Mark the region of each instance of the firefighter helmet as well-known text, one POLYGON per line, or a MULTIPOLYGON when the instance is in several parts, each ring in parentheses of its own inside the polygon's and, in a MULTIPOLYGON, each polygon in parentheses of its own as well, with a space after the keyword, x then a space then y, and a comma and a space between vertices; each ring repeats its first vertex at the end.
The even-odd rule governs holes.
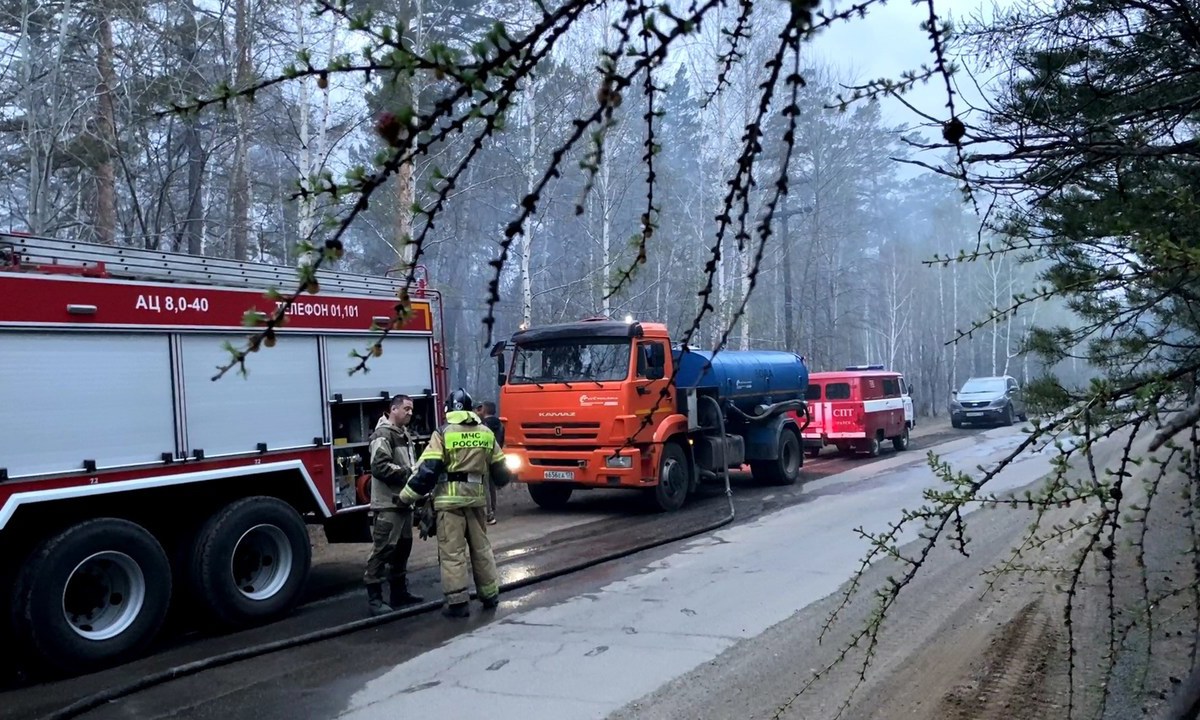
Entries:
POLYGON ((472 399, 465 389, 459 388, 452 392, 447 399, 446 406, 447 411, 472 411, 474 408, 474 403, 472 399))

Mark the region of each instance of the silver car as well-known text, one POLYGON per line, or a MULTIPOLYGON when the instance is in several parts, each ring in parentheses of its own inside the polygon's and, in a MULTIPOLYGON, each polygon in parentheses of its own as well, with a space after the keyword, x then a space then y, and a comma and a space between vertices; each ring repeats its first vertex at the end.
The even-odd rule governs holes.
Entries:
POLYGON ((1016 419, 1027 421, 1026 407, 1021 390, 1014 378, 1010 376, 994 376, 992 377, 973 377, 967 380, 959 391, 955 392, 950 404, 950 414, 953 427, 959 428, 966 424, 992 424, 1013 425, 1016 419))

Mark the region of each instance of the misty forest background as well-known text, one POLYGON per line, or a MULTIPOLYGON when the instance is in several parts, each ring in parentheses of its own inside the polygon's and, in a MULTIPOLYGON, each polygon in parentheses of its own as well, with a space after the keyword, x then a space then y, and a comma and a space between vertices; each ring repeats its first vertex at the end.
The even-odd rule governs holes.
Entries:
MULTIPOLYGON (((1 0, 0 16, 0 228, 96 242, 293 265, 298 238, 321 239, 323 208, 296 199, 297 181, 327 171, 338 179, 353 165, 369 164, 384 145, 373 128, 376 115, 415 100, 418 107, 436 98, 442 85, 432 76, 399 86, 335 76, 278 84, 221 111, 184 115, 162 112, 173 104, 279 74, 299 59, 321 68, 335 55, 356 51, 356 36, 316 3, 272 0, 1 0)), ((1049 369, 1022 349, 1032 325, 1070 322, 1062 305, 1041 302, 951 345, 946 342, 1032 287, 1039 265, 1008 254, 937 267, 925 261, 977 247, 981 219, 950 180, 907 164, 922 128, 891 126, 877 104, 859 103, 843 113, 825 108, 854 79, 812 55, 808 58, 791 184, 746 314, 730 335, 728 348, 788 349, 804 355, 813 371, 869 362, 903 371, 913 384, 919 414, 944 414, 950 392, 972 375, 1011 374, 1024 384, 1049 369)), ((606 158, 579 215, 584 146, 549 189, 503 278, 496 330, 501 338, 525 323, 548 323, 604 314, 667 322, 677 336, 693 322, 719 210, 743 128, 754 112, 772 32, 760 31, 743 49, 748 59, 729 72, 729 88, 712 98, 725 39, 713 22, 657 73, 664 113, 656 125, 658 231, 634 282, 618 296, 606 300, 606 288, 637 256, 633 245, 646 204, 643 110, 632 106, 606 139, 606 158)), ((450 381, 494 397, 494 368, 485 348, 486 286, 504 228, 583 108, 596 103, 598 51, 610 44, 617 7, 585 17, 521 93, 504 127, 475 162, 440 217, 423 261, 431 286, 443 292, 450 381)), ((400 173, 352 227, 338 269, 373 274, 394 273, 403 260, 399 239, 412 230, 411 206, 430 196, 430 183, 469 148, 461 136, 400 173)), ((393 18, 418 49, 433 41, 469 48, 500 19, 516 32, 533 16, 532 4, 499 0, 367 0, 350 6, 393 18)), ((703 320, 697 345, 712 347, 747 291, 754 247, 728 241, 717 272, 717 312, 703 320)), ((1083 382, 1091 373, 1084 363, 1067 360, 1054 369, 1065 384, 1083 382)), ((754 20, 763 29, 782 21, 767 7, 754 20)), ((773 158, 762 158, 762 176, 771 177, 773 158)))

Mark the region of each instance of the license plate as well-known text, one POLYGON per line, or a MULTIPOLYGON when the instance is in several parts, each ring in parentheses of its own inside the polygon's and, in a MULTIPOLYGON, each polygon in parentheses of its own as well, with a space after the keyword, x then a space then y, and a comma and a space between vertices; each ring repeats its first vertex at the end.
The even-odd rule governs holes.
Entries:
POLYGON ((982 412, 968 412, 967 411, 966 416, 971 417, 976 417, 984 415, 984 413, 982 412))
POLYGON ((556 471, 548 470, 544 472, 544 479, 551 480, 572 480, 576 477, 573 471, 556 471))

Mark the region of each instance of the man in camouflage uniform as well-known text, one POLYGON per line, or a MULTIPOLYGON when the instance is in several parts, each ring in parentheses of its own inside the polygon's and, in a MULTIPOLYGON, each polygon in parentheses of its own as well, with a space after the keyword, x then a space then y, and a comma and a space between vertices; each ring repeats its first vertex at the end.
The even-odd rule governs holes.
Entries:
POLYGON ((468 551, 470 556, 470 565, 479 599, 486 609, 495 608, 499 602, 499 583, 493 552, 486 531, 487 484, 490 477, 501 487, 509 482, 510 476, 504 462, 504 456, 493 434, 473 410, 472 400, 465 390, 457 389, 447 400, 446 425, 433 433, 428 445, 418 460, 418 468, 400 494, 399 502, 409 506, 431 491, 437 516, 437 533, 442 585, 447 604, 444 613, 451 617, 469 617, 468 551))
POLYGON ((407 395, 397 395, 391 399, 388 414, 381 418, 370 438, 371 503, 373 548, 367 562, 364 578, 368 593, 369 608, 372 615, 381 615, 401 606, 421 602, 422 598, 408 592, 406 580, 406 568, 413 544, 413 517, 411 507, 400 503, 398 496, 413 472, 414 446, 406 428, 412 418, 413 402, 407 395), (390 604, 384 604, 382 596, 385 565, 389 565, 390 604))

